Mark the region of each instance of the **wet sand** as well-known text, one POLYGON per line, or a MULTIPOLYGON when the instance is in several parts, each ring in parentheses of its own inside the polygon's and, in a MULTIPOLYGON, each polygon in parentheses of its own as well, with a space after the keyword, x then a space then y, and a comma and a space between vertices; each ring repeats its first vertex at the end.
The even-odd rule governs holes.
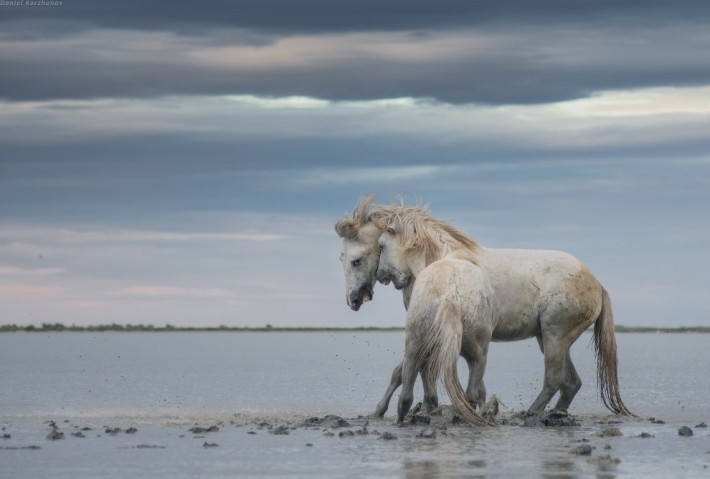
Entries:
POLYGON ((698 425, 710 423, 710 384, 697 376, 691 366, 710 362, 710 335, 618 335, 624 402, 642 417, 622 419, 606 413, 596 396, 594 352, 581 340, 572 354, 584 384, 571 407, 572 417, 527 418, 519 411, 530 405, 539 391, 543 362, 536 342, 501 343, 492 348, 486 373, 486 388, 503 400, 496 427, 477 428, 455 423, 453 417, 418 418, 403 428, 394 424, 395 397, 385 419, 368 419, 357 415, 371 413, 402 354, 402 337, 391 333, 345 334, 166 334, 58 334, 0 336, 0 356, 4 371, 0 397, 0 478, 149 477, 153 478, 234 477, 355 478, 542 477, 710 477, 710 429, 698 425))
POLYGON ((710 477, 710 431, 701 418, 694 422, 667 422, 660 418, 629 418, 598 414, 562 416, 547 414, 538 418, 529 418, 521 411, 502 411, 496 418, 499 426, 482 428, 462 423, 447 406, 429 416, 422 414, 410 415, 404 426, 396 426, 392 417, 380 418, 328 416, 291 417, 234 415, 220 418, 159 418, 134 420, 118 418, 100 425, 90 419, 50 419, 35 425, 3 420, 0 435, 0 463, 3 477, 126 477, 130 475, 160 477, 390 477, 417 478, 472 477, 699 477, 710 477))

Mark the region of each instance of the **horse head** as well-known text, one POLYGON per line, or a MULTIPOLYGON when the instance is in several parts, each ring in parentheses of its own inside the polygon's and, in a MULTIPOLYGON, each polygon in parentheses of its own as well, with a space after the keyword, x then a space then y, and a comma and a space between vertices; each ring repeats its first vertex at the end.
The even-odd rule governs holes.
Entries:
POLYGON ((397 290, 405 289, 413 279, 413 273, 405 255, 402 254, 402 249, 395 233, 390 228, 382 233, 378 240, 380 250, 380 254, 377 272, 377 280, 385 285, 392 283, 397 290))
POLYGON ((340 257, 345 277, 346 295, 346 301, 351 310, 358 311, 362 305, 373 298, 380 252, 378 242, 381 230, 370 218, 370 208, 374 201, 373 197, 368 196, 360 199, 352 215, 336 223, 335 228, 336 232, 343 240, 343 245, 340 257))

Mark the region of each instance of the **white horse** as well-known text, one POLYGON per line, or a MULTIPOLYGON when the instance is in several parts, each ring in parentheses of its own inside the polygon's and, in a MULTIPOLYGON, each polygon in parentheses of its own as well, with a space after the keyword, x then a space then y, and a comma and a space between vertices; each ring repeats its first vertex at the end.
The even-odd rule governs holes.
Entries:
MULTIPOLYGON (((556 393, 561 393, 554 409, 566 411, 581 386, 581 381, 572 363, 569 352, 571 344, 594 323, 594 341, 597 360, 597 378, 601 398, 606 407, 616 414, 633 415, 620 398, 613 316, 608 294, 591 273, 579 260, 566 253, 555 251, 498 249, 483 248, 458 230, 432 217, 422 208, 399 204, 380 206, 371 211, 374 199, 369 196, 360 199, 352 215, 336 223, 335 230, 343 240, 342 260, 346 281, 346 299, 352 310, 358 310, 363 303, 373 298, 380 249, 377 241, 392 217, 401 217, 410 231, 404 234, 405 244, 414 247, 422 241, 421 232, 433 223, 446 233, 447 248, 428 248, 423 267, 441 258, 442 250, 446 255, 454 248, 461 257, 477 265, 488 274, 498 306, 492 341, 514 341, 535 337, 544 355, 545 372, 543 389, 528 410, 529 414, 539 414, 556 393)), ((422 270, 422 265, 412 265, 409 271, 402 271, 392 278, 380 277, 383 282, 392 281, 403 293, 404 305, 408 307, 416 274, 422 270)), ((390 384, 375 413, 378 417, 384 415, 392 395, 401 383, 401 363, 393 372, 390 384)), ((432 385, 424 378, 425 396, 431 396, 432 385)))
MULTIPOLYGON (((381 236, 378 243, 381 250, 378 271, 384 277, 397 277, 410 269, 410 265, 417 265, 418 270, 411 294, 406 319, 405 353, 401 368, 402 391, 398 402, 398 422, 402 423, 413 402, 413 389, 417 374, 421 372, 424 384, 433 385, 442 374, 444 384, 455 411, 468 422, 478 425, 487 425, 491 424, 476 412, 474 405, 483 405, 485 401, 485 390, 483 381, 488 349, 496 318, 494 293, 487 275, 478 267, 469 261, 455 258, 457 251, 422 268, 427 250, 426 246, 414 248, 403 247, 402 229, 395 220, 381 236), (470 373, 469 388, 464 394, 458 379, 457 363, 460 354, 468 361, 470 373)), ((425 395, 424 401, 428 413, 437 404, 436 390, 429 387, 428 394, 434 393, 433 397, 425 395)))

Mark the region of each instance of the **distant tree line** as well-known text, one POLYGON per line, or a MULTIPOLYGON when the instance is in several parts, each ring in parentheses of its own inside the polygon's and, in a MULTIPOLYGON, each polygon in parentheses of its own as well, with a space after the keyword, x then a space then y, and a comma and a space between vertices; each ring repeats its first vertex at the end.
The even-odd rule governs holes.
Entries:
POLYGON ((215 327, 179 327, 169 324, 161 326, 138 324, 129 324, 125 325, 114 323, 103 325, 80 326, 74 325, 68 326, 61 323, 43 323, 39 326, 32 325, 20 326, 15 324, 5 325, 0 325, 0 332, 105 332, 109 331, 128 332, 193 332, 208 331, 217 332, 224 331, 247 332, 291 332, 346 331, 360 332, 375 331, 405 331, 400 327, 385 328, 367 327, 345 328, 303 327, 276 327, 268 323, 264 327, 230 326, 222 325, 215 327))
MULTIPOLYGON (((405 330, 401 327, 382 328, 374 327, 339 328, 335 327, 277 327, 267 323, 264 327, 230 326, 222 325, 215 327, 179 327, 169 324, 161 326, 138 324, 128 324, 124 325, 115 323, 103 325, 80 326, 74 325, 68 326, 61 323, 43 323, 39 326, 32 325, 20 326, 15 324, 5 325, 0 325, 0 332, 105 332, 109 331, 126 332, 218 332, 222 331, 231 332, 357 332, 395 331, 400 332, 405 330)), ((616 326, 615 331, 621 333, 710 333, 710 327, 682 327, 672 328, 616 326)))

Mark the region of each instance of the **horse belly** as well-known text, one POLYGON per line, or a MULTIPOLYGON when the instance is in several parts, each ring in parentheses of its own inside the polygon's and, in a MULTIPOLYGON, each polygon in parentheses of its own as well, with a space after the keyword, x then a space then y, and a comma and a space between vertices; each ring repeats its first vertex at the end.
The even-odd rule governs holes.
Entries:
POLYGON ((507 275, 503 278, 499 276, 491 275, 495 281, 494 285, 498 307, 498 315, 496 324, 493 334, 493 341, 515 341, 537 336, 540 332, 539 313, 540 289, 527 277, 507 275))
POLYGON ((496 342, 516 341, 538 336, 540 332, 540 327, 537 315, 533 316, 524 314, 520 316, 511 317, 499 316, 497 323, 492 336, 492 340, 496 342))

